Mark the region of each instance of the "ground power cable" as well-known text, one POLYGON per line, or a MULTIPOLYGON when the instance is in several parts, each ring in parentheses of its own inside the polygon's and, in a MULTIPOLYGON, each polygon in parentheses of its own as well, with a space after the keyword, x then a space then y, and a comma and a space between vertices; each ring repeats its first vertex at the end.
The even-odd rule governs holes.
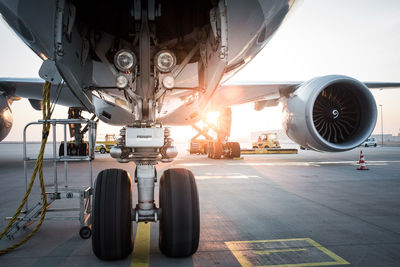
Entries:
POLYGON ((41 146, 38 157, 36 161, 31 179, 26 192, 19 206, 14 215, 10 220, 8 224, 0 234, 0 240, 4 237, 14 224, 20 218, 18 218, 29 196, 38 172, 39 172, 39 178, 42 197, 43 200, 40 219, 34 229, 22 240, 15 244, 4 249, 0 249, 0 255, 3 255, 17 248, 29 240, 39 229, 44 221, 47 208, 47 198, 46 194, 44 181, 43 176, 43 162, 44 152, 48 137, 51 124, 46 120, 50 119, 52 112, 50 102, 50 95, 51 83, 46 81, 43 87, 43 101, 42 112, 44 123, 43 122, 42 137, 41 146))

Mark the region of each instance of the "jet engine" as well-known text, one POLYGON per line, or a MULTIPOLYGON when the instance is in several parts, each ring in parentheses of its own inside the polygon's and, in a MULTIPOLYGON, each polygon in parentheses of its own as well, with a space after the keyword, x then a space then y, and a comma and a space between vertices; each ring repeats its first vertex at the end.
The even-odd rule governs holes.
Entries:
POLYGON ((12 113, 8 103, 8 100, 2 95, 0 95, 0 141, 2 141, 9 133, 12 127, 13 121, 12 113))
POLYGON ((338 75, 330 75, 328 76, 318 77, 304 83, 292 94, 288 98, 284 110, 283 127, 289 137, 303 147, 319 151, 336 152, 344 151, 352 149, 358 146, 369 137, 375 127, 377 116, 377 111, 375 99, 368 88, 361 82, 350 77, 338 75))

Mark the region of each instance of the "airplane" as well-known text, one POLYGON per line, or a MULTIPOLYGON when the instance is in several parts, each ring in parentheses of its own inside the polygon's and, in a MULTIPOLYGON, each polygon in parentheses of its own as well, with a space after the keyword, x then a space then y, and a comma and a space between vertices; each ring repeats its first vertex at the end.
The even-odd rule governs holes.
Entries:
MULTIPOLYGON (((106 169, 99 173, 95 183, 92 225, 92 248, 95 255, 102 260, 116 260, 124 258, 132 252, 132 222, 159 222, 159 249, 169 257, 189 257, 197 251, 200 231, 199 199, 194 175, 187 169, 168 169, 161 175, 158 208, 154 200, 154 187, 157 177, 155 166, 159 161, 172 161, 177 151, 166 125, 192 125, 201 120, 208 110, 220 109, 226 118, 220 129, 223 134, 211 149, 213 154, 233 156, 237 153, 237 143, 228 141, 231 118, 230 106, 254 101, 256 110, 284 103, 284 130, 290 138, 303 147, 319 151, 340 152, 355 148, 370 136, 376 124, 377 110, 371 88, 399 87, 400 83, 364 83, 344 75, 328 75, 301 82, 223 85, 226 81, 251 61, 268 43, 299 1, 289 0, 221 0, 199 1, 169 0, 120 0, 110 1, 46 0, 30 1, 0 0, 0 12, 3 18, 15 32, 43 61, 39 74, 42 79, 0 78, 0 141, 4 139, 11 129, 13 120, 10 105, 14 99, 28 98, 33 108, 40 110, 44 80, 51 83, 52 102, 70 107, 68 118, 80 118, 82 110, 94 114, 103 122, 122 127, 118 144, 111 149, 111 156, 121 162, 135 162, 135 179, 138 191, 138 203, 132 208, 132 180, 126 171, 119 169, 106 169)), ((74 134, 76 141, 81 144, 83 131, 75 127, 74 134)))

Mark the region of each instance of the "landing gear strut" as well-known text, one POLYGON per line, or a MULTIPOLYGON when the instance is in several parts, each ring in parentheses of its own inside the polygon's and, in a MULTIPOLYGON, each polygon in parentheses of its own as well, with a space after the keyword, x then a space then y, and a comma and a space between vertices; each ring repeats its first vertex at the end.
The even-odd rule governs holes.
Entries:
MULTIPOLYGON (((196 183, 192 172, 186 169, 168 169, 161 175, 159 188, 160 200, 159 208, 157 207, 154 198, 154 190, 157 177, 155 166, 159 161, 170 162, 177 156, 177 150, 173 143, 169 130, 156 121, 156 100, 155 86, 160 84, 151 66, 150 54, 151 50, 149 17, 146 7, 142 7, 141 26, 138 33, 139 67, 140 72, 133 76, 138 77, 135 82, 136 88, 125 87, 126 92, 135 104, 134 114, 136 121, 121 129, 119 142, 110 150, 110 155, 121 163, 135 162, 136 167, 134 180, 137 185, 138 197, 138 203, 132 209, 132 194, 131 179, 126 171, 119 169, 110 169, 104 170, 98 175, 95 187, 93 213, 93 230, 92 247, 96 256, 105 260, 116 260, 121 259, 129 255, 133 249, 131 227, 132 221, 138 222, 159 222, 160 231, 159 242, 159 248, 165 255, 173 257, 184 257, 192 255, 198 249, 200 226, 199 203, 196 183)), ((135 1, 135 5, 141 2, 135 1)))
POLYGON ((196 125, 191 126, 199 133, 191 139, 190 148, 190 154, 207 154, 209 158, 217 159, 224 158, 240 158, 240 144, 237 142, 228 142, 231 127, 232 113, 230 108, 222 108, 219 110, 220 116, 219 114, 217 126, 210 122, 202 122, 205 126, 201 128, 196 125), (217 135, 216 139, 212 138, 208 133, 211 128, 217 135), (206 139, 197 139, 202 135, 206 139))
MULTIPOLYGON (((75 140, 73 141, 67 142, 67 156, 87 156, 89 152, 89 146, 88 142, 82 141, 84 136, 88 130, 88 127, 86 126, 81 130, 81 123, 73 123, 69 124, 69 128, 70 136, 75 140)), ((68 119, 84 119, 81 115, 83 109, 77 108, 69 108, 68 113, 68 119)), ((65 156, 64 147, 64 142, 61 142, 59 149, 59 156, 65 156)), ((95 114, 91 119, 91 120, 95 120, 95 114)))

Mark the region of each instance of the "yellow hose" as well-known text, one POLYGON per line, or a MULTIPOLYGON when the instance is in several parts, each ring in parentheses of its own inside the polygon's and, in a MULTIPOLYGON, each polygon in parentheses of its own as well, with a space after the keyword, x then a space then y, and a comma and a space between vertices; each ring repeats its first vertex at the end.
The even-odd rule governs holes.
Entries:
MULTIPOLYGON (((42 133, 42 139, 40 151, 34 167, 33 173, 30 180, 26 193, 13 217, 9 222, 0 235, 0 239, 3 238, 10 229, 14 223, 18 220, 18 217, 21 213, 22 209, 26 202, 31 192, 32 187, 36 178, 37 173, 39 170, 39 178, 41 190, 43 201, 43 205, 41 211, 41 215, 40 219, 35 227, 24 239, 17 243, 7 248, 0 250, 0 255, 3 255, 20 246, 30 239, 39 229, 44 221, 47 207, 47 199, 46 195, 44 182, 43 177, 43 159, 44 151, 48 137, 50 127, 50 123, 44 123, 42 133)), ((49 82, 45 82, 43 89, 43 107, 42 112, 43 116, 43 120, 47 120, 51 118, 50 103, 50 91, 51 85, 49 82)))

